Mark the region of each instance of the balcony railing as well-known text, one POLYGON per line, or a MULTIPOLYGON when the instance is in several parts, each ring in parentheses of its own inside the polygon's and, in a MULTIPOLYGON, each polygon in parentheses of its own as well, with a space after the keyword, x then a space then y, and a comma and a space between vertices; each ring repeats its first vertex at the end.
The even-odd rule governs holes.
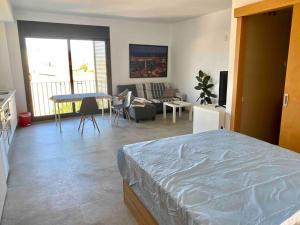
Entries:
MULTIPOLYGON (((52 115, 54 114, 54 107, 53 102, 49 99, 54 95, 72 94, 71 87, 71 82, 67 81, 63 81, 61 82, 31 82, 31 93, 33 109, 34 116, 36 117, 52 115)), ((97 92, 96 84, 96 80, 88 80, 86 81, 74 81, 73 83, 74 89, 74 93, 90 93, 97 92)), ((73 113, 73 108, 72 103, 61 103, 61 113, 73 113)), ((106 83, 97 81, 98 91, 107 92, 106 83)), ((80 106, 80 102, 75 104, 76 110, 78 110, 80 106)))

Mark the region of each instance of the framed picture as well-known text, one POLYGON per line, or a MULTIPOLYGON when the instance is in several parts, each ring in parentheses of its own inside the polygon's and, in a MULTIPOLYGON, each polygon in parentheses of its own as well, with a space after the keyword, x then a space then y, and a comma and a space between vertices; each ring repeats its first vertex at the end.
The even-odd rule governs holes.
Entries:
POLYGON ((130 78, 152 78, 167 77, 168 55, 168 46, 141 45, 134 44, 130 44, 129 47, 130 69, 130 78))

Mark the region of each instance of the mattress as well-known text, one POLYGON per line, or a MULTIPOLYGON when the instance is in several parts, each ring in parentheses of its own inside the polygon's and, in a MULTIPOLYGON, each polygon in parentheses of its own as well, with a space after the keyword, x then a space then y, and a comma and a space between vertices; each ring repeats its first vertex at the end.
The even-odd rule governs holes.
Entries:
POLYGON ((174 137, 150 141, 123 146, 119 153, 118 161, 120 172, 122 176, 157 220, 160 225, 272 225, 280 224, 294 213, 300 209, 300 155, 291 151, 249 137, 241 134, 223 130, 174 137))

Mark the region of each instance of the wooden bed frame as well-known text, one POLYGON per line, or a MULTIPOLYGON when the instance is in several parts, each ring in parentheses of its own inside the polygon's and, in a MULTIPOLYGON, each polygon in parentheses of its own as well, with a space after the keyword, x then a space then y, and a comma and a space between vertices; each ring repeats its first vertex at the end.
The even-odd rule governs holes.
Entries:
POLYGON ((125 181, 123 181, 123 191, 124 201, 130 211, 135 218, 139 225, 159 225, 155 219, 149 211, 143 204, 139 198, 129 186, 127 182, 125 181))

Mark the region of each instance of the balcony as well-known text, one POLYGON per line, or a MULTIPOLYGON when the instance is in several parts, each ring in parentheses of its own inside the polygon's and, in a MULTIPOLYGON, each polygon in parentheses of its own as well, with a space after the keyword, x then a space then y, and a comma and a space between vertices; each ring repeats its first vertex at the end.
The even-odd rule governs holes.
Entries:
MULTIPOLYGON (((72 86, 70 81, 52 82, 31 82, 31 93, 32 99, 33 113, 34 117, 38 117, 49 116, 54 115, 54 105, 50 98, 54 95, 59 95, 75 93, 77 94, 82 93, 87 93, 102 92, 107 93, 107 86, 105 81, 86 80, 84 81, 73 81, 73 93, 72 90, 72 86)), ((72 113, 78 111, 80 107, 80 102, 74 104, 74 108, 72 103, 61 103, 60 108, 60 113, 72 113)), ((105 102, 99 101, 98 103, 100 108, 104 103, 104 108, 108 108, 105 102)))

